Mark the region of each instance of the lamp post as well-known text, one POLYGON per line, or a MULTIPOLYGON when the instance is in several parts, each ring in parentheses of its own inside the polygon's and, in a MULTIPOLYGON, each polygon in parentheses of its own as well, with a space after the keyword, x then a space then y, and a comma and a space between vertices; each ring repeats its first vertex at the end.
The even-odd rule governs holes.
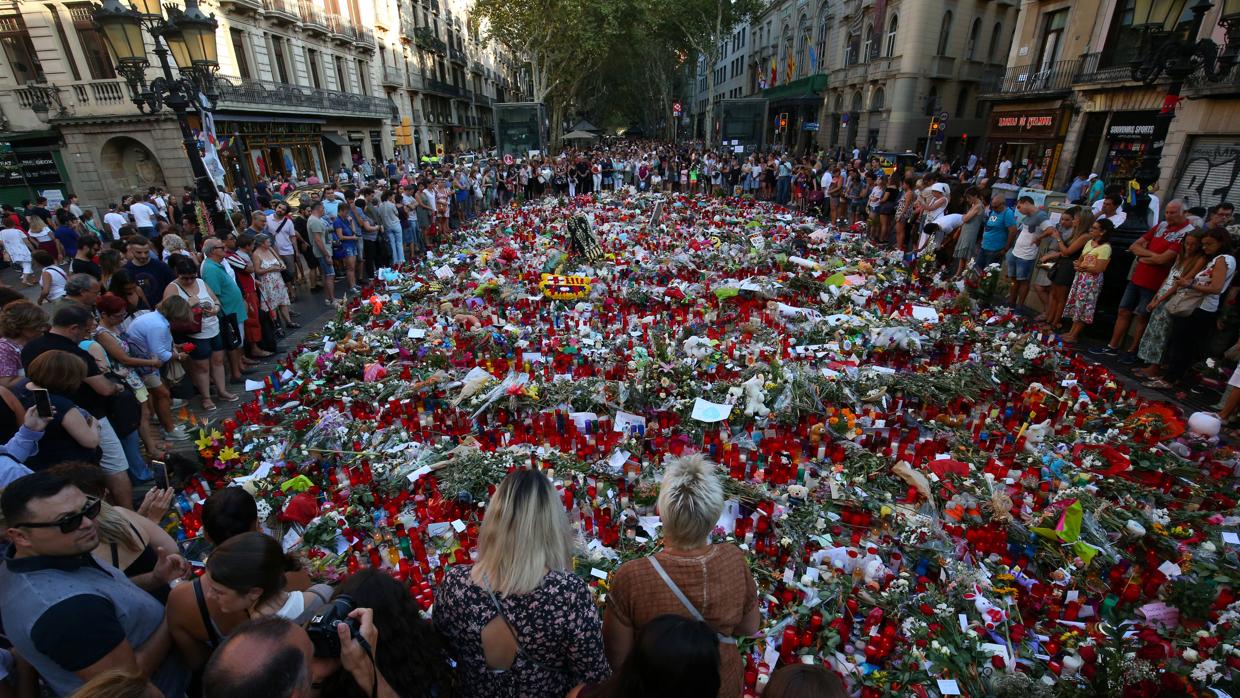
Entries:
POLYGON ((186 0, 184 11, 169 4, 166 16, 158 0, 134 0, 128 6, 119 0, 105 0, 92 16, 116 59, 117 70, 126 80, 134 103, 142 113, 156 114, 166 106, 174 112, 183 137, 183 144, 193 172, 197 197, 205 206, 216 234, 232 230, 231 221, 219 204, 218 191, 207 170, 188 119, 188 114, 196 112, 202 125, 218 100, 215 74, 219 67, 215 33, 218 25, 213 16, 207 16, 199 8, 196 0, 186 0), (144 31, 151 39, 161 75, 147 83, 147 71, 149 67, 144 31), (173 73, 174 62, 178 74, 173 73))
MULTIPOLYGON (((1197 39, 1206 15, 1214 6, 1210 0, 1198 0, 1191 6, 1192 18, 1185 29, 1180 26, 1180 20, 1190 0, 1136 0, 1134 7, 1134 27, 1143 31, 1140 55, 1144 57, 1132 65, 1132 79, 1152 86, 1165 76, 1171 81, 1156 120, 1152 138, 1143 156, 1141 164, 1134 177, 1142 189, 1135 214, 1148 211, 1150 187, 1159 180, 1161 155, 1179 102, 1184 80, 1199 71, 1206 81, 1219 82, 1229 78, 1240 54, 1240 0, 1223 0, 1223 11, 1218 23, 1227 29, 1226 43, 1221 47, 1209 38, 1197 39)), ((1145 218, 1130 215, 1122 228, 1145 229, 1145 218)))

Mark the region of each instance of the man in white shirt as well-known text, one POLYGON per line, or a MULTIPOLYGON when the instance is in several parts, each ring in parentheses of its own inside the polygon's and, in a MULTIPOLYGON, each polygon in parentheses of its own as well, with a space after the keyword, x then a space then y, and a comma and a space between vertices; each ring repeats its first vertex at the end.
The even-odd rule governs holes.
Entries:
POLYGON ((976 153, 971 153, 969 156, 966 167, 967 171, 971 174, 975 171, 978 163, 978 158, 976 153))
POLYGON ((824 193, 831 188, 833 180, 832 174, 828 168, 824 168, 820 183, 821 188, 824 193))
POLYGON ((999 180, 1003 182, 1008 182, 1012 171, 1012 163, 1009 158, 1005 158, 998 166, 998 170, 997 171, 999 180))
POLYGON ((110 203, 108 213, 104 215, 105 230, 111 233, 111 240, 119 239, 121 235, 121 228, 129 223, 126 216, 119 212, 117 203, 110 203))
POLYGON ((1122 200, 1120 196, 1111 194, 1096 202, 1093 208, 1096 215, 1096 220, 1110 220, 1117 230, 1126 220, 1126 213, 1121 210, 1122 200))
POLYGON ((943 245, 945 240, 955 231, 963 225, 963 214, 943 214, 933 221, 926 224, 924 228, 924 235, 934 240, 933 249, 939 249, 943 245))
POLYGON ((272 237, 276 252, 284 263, 286 269, 290 272, 296 271, 294 238, 296 234, 296 229, 291 219, 287 214, 286 204, 280 203, 275 207, 273 215, 266 222, 266 233, 272 237))
POLYGON ((155 219, 157 214, 153 206, 147 202, 144 197, 130 205, 129 211, 135 226, 139 233, 150 239, 155 238, 155 219))
POLYGON ((1039 209, 1033 199, 1028 196, 1021 196, 1017 204, 1017 211, 1025 217, 1019 224, 1019 232, 1007 257, 1007 269, 1012 285, 1009 291, 1009 303, 1014 309, 1018 309, 1024 305, 1030 286, 1031 279, 1038 255, 1038 246, 1053 227, 1046 212, 1039 209))

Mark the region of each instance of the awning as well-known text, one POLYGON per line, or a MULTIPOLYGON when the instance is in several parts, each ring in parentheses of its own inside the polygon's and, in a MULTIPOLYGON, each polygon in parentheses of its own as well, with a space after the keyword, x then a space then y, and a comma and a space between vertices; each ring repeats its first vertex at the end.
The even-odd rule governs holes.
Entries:
POLYGON ((826 89, 828 80, 826 74, 815 74, 791 82, 787 84, 763 90, 763 97, 769 100, 788 100, 819 99, 822 92, 826 89))
POLYGON ((343 136, 335 132, 325 131, 322 134, 324 140, 339 147, 350 147, 351 145, 350 141, 343 136))

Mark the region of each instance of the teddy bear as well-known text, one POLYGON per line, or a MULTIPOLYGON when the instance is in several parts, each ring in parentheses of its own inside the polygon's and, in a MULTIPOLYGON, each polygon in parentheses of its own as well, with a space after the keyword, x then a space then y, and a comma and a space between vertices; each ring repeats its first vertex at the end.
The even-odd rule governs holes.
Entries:
POLYGON ((759 373, 742 383, 742 387, 746 401, 745 408, 745 415, 766 418, 770 413, 770 409, 765 406, 764 402, 766 395, 764 388, 766 375, 759 373))

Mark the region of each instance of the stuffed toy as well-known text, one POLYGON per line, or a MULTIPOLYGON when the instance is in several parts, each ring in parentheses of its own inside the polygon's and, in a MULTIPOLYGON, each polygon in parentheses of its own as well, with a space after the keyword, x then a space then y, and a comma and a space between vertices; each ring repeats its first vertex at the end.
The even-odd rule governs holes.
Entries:
POLYGON ((745 415, 763 418, 768 417, 770 410, 763 404, 766 397, 764 386, 766 380, 764 374, 759 373, 744 382, 742 386, 746 400, 745 409, 745 415))

